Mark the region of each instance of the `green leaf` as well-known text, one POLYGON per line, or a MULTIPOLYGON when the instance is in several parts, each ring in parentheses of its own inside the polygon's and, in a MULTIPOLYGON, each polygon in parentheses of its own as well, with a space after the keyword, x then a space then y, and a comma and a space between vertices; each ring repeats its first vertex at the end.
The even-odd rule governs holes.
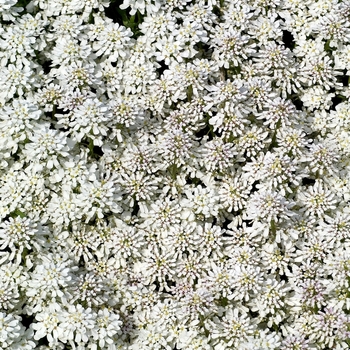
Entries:
POLYGON ((21 211, 18 209, 17 209, 9 215, 13 218, 18 217, 18 216, 22 218, 26 217, 26 214, 21 211))

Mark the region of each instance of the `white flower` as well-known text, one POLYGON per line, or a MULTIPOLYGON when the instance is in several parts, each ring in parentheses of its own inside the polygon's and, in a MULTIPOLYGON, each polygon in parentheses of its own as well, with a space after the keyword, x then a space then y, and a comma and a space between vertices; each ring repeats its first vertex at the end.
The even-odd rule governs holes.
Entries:
POLYGON ((172 128, 159 137, 159 148, 158 152, 164 157, 166 161, 169 165, 173 165, 180 166, 187 163, 189 158, 193 157, 193 152, 192 150, 196 144, 190 134, 184 131, 178 129, 172 128))
POLYGON ((269 314, 267 323, 268 327, 272 327, 273 324, 280 324, 286 315, 284 309, 287 303, 285 299, 287 299, 287 295, 290 289, 290 286, 286 285, 284 281, 279 282, 275 280, 271 279, 267 279, 262 289, 259 293, 255 299, 250 302, 251 310, 259 313, 259 319, 263 319, 269 314))
POLYGON ((245 349, 253 350, 257 349, 266 350, 276 350, 280 349, 281 342, 281 338, 280 334, 266 330, 258 330, 254 336, 255 337, 250 337, 247 343, 246 344, 247 348, 245 349))
POLYGON ((306 59, 301 62, 300 69, 301 78, 300 79, 306 86, 310 86, 314 84, 319 84, 324 87, 328 90, 332 87, 337 86, 336 79, 336 75, 341 75, 340 71, 335 71, 332 67, 333 62, 330 57, 326 56, 320 56, 310 59, 306 59))
POLYGON ((193 350, 212 350, 213 348, 210 344, 208 338, 203 335, 199 334, 196 334, 197 332, 189 339, 187 339, 186 344, 182 343, 180 349, 193 350))
POLYGON ((61 310, 57 310, 57 305, 50 305, 41 312, 36 314, 35 318, 37 322, 35 322, 30 326, 35 330, 34 339, 37 340, 46 337, 50 344, 57 340, 62 335, 61 331, 58 326, 59 324, 59 320, 58 315, 61 310))
POLYGON ((120 205, 120 201, 122 198, 119 191, 119 187, 114 183, 113 179, 109 180, 103 180, 99 181, 97 180, 89 181, 84 184, 81 189, 81 193, 77 195, 77 200, 81 203, 80 207, 82 207, 82 212, 85 216, 85 222, 88 223, 94 216, 100 219, 105 216, 107 212, 118 213, 122 212, 122 209, 120 205))
POLYGON ((2 51, 0 55, 1 59, 1 64, 4 68, 8 60, 12 63, 16 62, 28 64, 30 62, 26 59, 26 55, 32 56, 36 55, 34 53, 33 45, 35 41, 35 37, 30 35, 32 34, 19 28, 18 26, 10 26, 1 34, 0 43, 0 47, 2 51))
POLYGON ((294 61, 293 57, 293 53, 287 48, 281 45, 279 45, 274 42, 268 41, 258 53, 254 54, 256 58, 252 60, 257 61, 257 67, 267 72, 272 69, 283 68, 293 65, 294 61))
POLYGON ((102 31, 97 35, 96 40, 93 44, 93 48, 97 56, 102 56, 107 57, 111 62, 116 61, 120 57, 125 57, 128 52, 128 48, 133 44, 131 39, 132 33, 130 29, 123 26, 121 26, 117 23, 106 23, 102 31))
POLYGON ((147 280, 149 284, 155 281, 160 282, 160 290, 163 290, 166 286, 166 279, 172 280, 173 276, 175 273, 176 260, 172 251, 165 249, 161 249, 153 248, 152 250, 146 249, 142 251, 142 265, 139 265, 138 268, 142 267, 143 273, 147 280))
POLYGON ((121 160, 123 165, 131 172, 141 171, 145 171, 147 173, 152 173, 156 171, 159 166, 155 161, 157 159, 155 155, 155 149, 150 144, 146 143, 136 144, 129 142, 126 146, 126 148, 124 152, 121 160))
POLYGON ((217 264, 212 260, 206 264, 206 272, 207 276, 204 278, 205 284, 209 286, 214 295, 215 299, 223 298, 227 298, 231 291, 231 285, 232 277, 229 269, 228 264, 218 262, 217 264))
POLYGON ((110 345, 115 342, 115 336, 120 333, 122 322, 120 319, 119 315, 113 312, 111 312, 106 308, 102 308, 104 309, 99 310, 97 314, 96 321, 96 328, 92 329, 91 332, 93 338, 96 342, 98 339, 98 345, 103 349, 107 344, 110 345))
POLYGON ((253 21, 249 21, 250 24, 247 31, 249 35, 250 35, 260 42, 260 44, 265 44, 271 39, 282 38, 281 20, 277 19, 278 14, 274 12, 270 13, 269 12, 269 16, 259 16, 253 21))
MULTIPOLYGON (((38 85, 35 78, 35 71, 38 66, 33 63, 27 64, 17 63, 15 65, 11 63, 6 68, 2 68, 0 74, 0 78, 3 83, 0 88, 0 97, 6 100, 10 100, 16 93, 20 96, 23 96, 25 92, 29 91, 38 85)), ((38 76, 40 76, 40 71, 37 71, 38 76)))
POLYGON ((268 222, 272 221, 278 222, 283 219, 287 219, 290 217, 295 215, 290 209, 294 206, 294 202, 289 202, 286 198, 279 194, 275 192, 267 191, 260 191, 253 194, 250 199, 248 204, 247 213, 247 218, 250 219, 257 220, 262 219, 268 222))
POLYGON ((89 307, 98 307, 106 303, 109 298, 110 290, 106 288, 107 286, 103 281, 101 276, 98 275, 93 272, 83 272, 71 283, 70 288, 71 297, 69 299, 70 303, 80 303, 89 307))
POLYGON ((110 121, 112 117, 112 114, 107 105, 101 102, 97 99, 88 99, 75 110, 72 116, 70 121, 69 126, 73 132, 73 139, 79 142, 86 137, 91 138, 95 146, 102 146, 103 143, 102 138, 107 136, 108 129, 106 125, 108 121, 110 121))
POLYGON ((259 152, 259 151, 264 149, 272 140, 268 137, 269 133, 264 129, 260 128, 254 125, 246 131, 238 140, 236 149, 239 150, 242 155, 246 153, 248 157, 256 156, 259 152))
POLYGON ((96 72, 94 64, 90 63, 85 63, 82 61, 74 61, 69 64, 65 65, 61 65, 59 68, 51 70, 50 74, 55 77, 59 79, 61 87, 72 90, 76 88, 85 89, 91 86, 95 87, 101 83, 100 80, 102 73, 99 71, 96 72))
POLYGON ((19 287, 17 283, 20 282, 17 275, 20 270, 15 271, 11 265, 3 264, 0 270, 0 308, 3 310, 9 310, 14 309, 16 304, 18 304, 20 295, 19 294, 19 287))
POLYGON ((113 114, 113 123, 121 124, 126 126, 128 128, 142 121, 145 113, 142 109, 138 101, 127 96, 129 95, 121 96, 117 96, 108 103, 113 114))
POLYGON ((200 150, 202 155, 202 160, 201 162, 209 171, 216 172, 214 171, 223 172, 228 169, 233 167, 234 161, 234 157, 237 153, 233 143, 225 143, 222 138, 217 137, 212 140, 207 142, 202 146, 200 150))
POLYGON ((248 301, 256 294, 260 293, 262 284, 263 275, 260 267, 253 266, 248 264, 237 264, 233 267, 232 276, 232 289, 231 293, 228 297, 229 300, 242 301, 240 300, 248 301))
POLYGON ((126 260, 129 256, 138 256, 142 253, 140 248, 143 246, 143 238, 142 233, 135 228, 128 226, 123 223, 119 228, 119 226, 111 228, 111 241, 105 243, 106 248, 111 251, 117 260, 122 259, 126 260))
POLYGON ((245 179, 238 175, 238 173, 235 173, 235 176, 227 176, 223 178, 220 186, 218 190, 222 207, 226 209, 229 213, 233 210, 237 212, 245 207, 251 191, 252 187, 250 183, 245 179))
POLYGON ((186 216, 191 219, 194 215, 198 217, 202 215, 207 218, 211 216, 217 216, 219 211, 221 207, 219 203, 219 197, 216 189, 207 187, 202 187, 200 184, 192 189, 186 190, 185 191, 187 198, 181 201, 182 206, 190 210, 186 216), (191 215, 190 212, 194 213, 191 215))
POLYGON ((257 118, 264 120, 264 125, 268 125, 271 129, 275 128, 279 125, 284 128, 284 127, 289 126, 295 123, 295 116, 297 112, 293 103, 288 100, 278 97, 273 100, 269 100, 264 104, 265 111, 261 112, 257 118))
POLYGON ((333 193, 325 187, 322 181, 317 180, 313 186, 309 186, 308 190, 300 191, 297 197, 303 206, 300 210, 305 213, 305 215, 309 215, 321 217, 328 211, 336 208, 335 204, 337 202, 333 193))
POLYGON ((177 265, 175 269, 175 276, 180 277, 182 281, 193 283, 196 278, 200 278, 203 273, 205 268, 201 262, 204 258, 202 254, 195 252, 190 251, 188 254, 184 253, 181 258, 177 260, 177 265))
POLYGON ((306 261, 304 262, 317 261, 323 261, 326 257, 331 251, 334 246, 334 242, 333 237, 328 237, 320 230, 317 234, 312 236, 306 240, 298 244, 300 250, 297 250, 293 255, 296 257, 294 258, 295 262, 306 261))
POLYGON ((83 208, 82 210, 83 202, 79 201, 76 194, 62 190, 62 196, 59 196, 55 193, 52 194, 52 197, 47 206, 45 215, 50 221, 56 225, 61 225, 67 227, 72 221, 81 219, 83 214, 83 208))
POLYGON ((229 28, 225 28, 221 26, 217 26, 214 33, 211 36, 210 45, 214 48, 212 58, 213 59, 218 62, 219 66, 228 69, 231 63, 234 66, 239 66, 242 62, 242 61, 247 59, 249 55, 255 52, 255 43, 249 43, 249 36, 240 34, 240 30, 229 28))
POLYGON ((229 140, 231 137, 235 137, 240 136, 244 134, 245 126, 250 122, 246 119, 247 113, 241 106, 236 106, 230 102, 226 102, 224 108, 220 108, 216 114, 216 115, 210 118, 209 123, 214 126, 214 131, 218 130, 222 135, 225 140, 229 140))
POLYGON ((0 130, 6 132, 8 139, 4 139, 0 144, 4 143, 3 147, 8 148, 11 139, 15 144, 12 150, 14 154, 18 148, 18 144, 24 142, 31 134, 31 132, 36 125, 42 115, 42 113, 35 104, 31 101, 23 99, 17 99, 12 101, 12 106, 7 105, 3 107, 3 115, 1 115, 0 130))
POLYGON ((149 225, 163 229, 171 227, 171 226, 180 222, 180 214, 182 209, 177 201, 171 201, 169 197, 163 198, 165 199, 155 201, 147 206, 142 206, 140 216, 146 220, 142 223, 142 227, 149 227, 149 225))
POLYGON ((197 319, 201 316, 209 315, 217 312, 217 308, 214 302, 214 298, 210 289, 205 286, 200 286, 195 289, 188 290, 190 291, 185 294, 184 298, 181 299, 179 305, 181 308, 181 305, 184 310, 185 314, 189 316, 191 320, 193 319, 197 319))
POLYGON ((69 235, 67 242, 67 244, 70 248, 69 254, 73 254, 75 260, 79 261, 81 256, 86 261, 93 258, 93 254, 97 249, 97 248, 100 243, 97 233, 95 229, 78 222, 72 225, 72 231, 69 235))
POLYGON ((74 190, 77 186, 82 185, 89 179, 94 178, 94 173, 92 168, 88 169, 87 166, 87 150, 82 150, 79 154, 69 157, 69 160, 60 162, 61 166, 59 169, 55 169, 51 172, 50 181, 52 185, 58 183, 62 186, 63 191, 62 194, 65 199, 75 197, 74 195, 69 195, 68 198, 64 196, 67 196, 66 190, 70 189, 74 190))
POLYGON ((184 58, 189 56, 187 52, 184 49, 185 44, 184 40, 178 40, 172 35, 167 36, 169 37, 164 37, 158 40, 154 45, 157 50, 156 53, 156 61, 160 61, 164 60, 165 64, 169 65, 173 62, 183 62, 184 58))
POLYGON ((287 275, 291 274, 288 267, 292 264, 292 253, 295 249, 294 247, 288 248, 286 247, 284 251, 278 248, 277 244, 275 243, 273 244, 264 244, 261 253, 261 257, 263 261, 263 265, 265 265, 272 273, 276 273, 277 270, 280 276, 284 274, 287 275))
POLYGON ((38 246, 33 239, 35 235, 38 231, 37 226, 31 219, 27 218, 22 218, 18 216, 14 218, 10 217, 8 220, 4 221, 0 224, 0 248, 1 250, 9 248, 11 253, 10 254, 9 259, 16 259, 17 264, 20 264, 22 258, 22 254, 25 249, 32 250, 33 246, 38 246))
POLYGON ((156 183, 158 183, 157 179, 151 177, 140 172, 136 172, 138 173, 128 174, 126 173, 122 175, 123 177, 120 182, 123 188, 126 191, 127 195, 125 202, 129 202, 130 207, 134 206, 135 202, 142 201, 149 201, 154 194, 157 189, 156 183))
POLYGON ((96 314, 94 314, 90 308, 85 309, 82 305, 78 304, 76 305, 69 305, 67 309, 60 311, 58 315, 59 322, 58 331, 59 336, 57 337, 64 343, 68 342, 71 344, 77 343, 82 342, 86 343, 92 335, 91 332, 96 326, 96 314))
POLYGON ((17 341, 13 343, 11 347, 12 350, 30 350, 37 349, 36 345, 38 344, 32 340, 33 338, 33 330, 29 328, 28 327, 26 331, 23 330, 21 338, 15 340, 17 341))
POLYGON ((309 108, 310 110, 323 108, 321 109, 328 109, 331 107, 332 103, 332 99, 335 95, 334 93, 330 93, 322 87, 320 86, 313 86, 309 88, 305 90, 304 90, 300 98, 303 103, 305 107, 309 108))
POLYGON ((318 314, 314 316, 315 321, 313 324, 313 328, 311 336, 310 334, 310 339, 327 346, 331 347, 340 343, 343 343, 342 345, 345 345, 342 341, 348 340, 350 335, 348 330, 348 326, 350 321, 348 316, 342 311, 330 307, 326 307, 324 311, 319 311, 318 314))
POLYGON ((27 290, 37 291, 40 293, 40 297, 45 300, 49 295, 55 298, 59 298, 64 301, 67 295, 64 291, 64 288, 67 287, 72 279, 72 272, 77 269, 72 266, 72 261, 68 259, 67 254, 62 255, 57 255, 49 254, 51 255, 42 256, 40 260, 40 265, 38 262, 33 272, 30 273, 30 278, 28 281, 28 285, 27 290))
POLYGON ((211 337, 214 341, 215 346, 215 350, 227 349, 231 347, 239 348, 239 346, 247 340, 249 336, 253 335, 254 330, 254 326, 252 325, 246 312, 237 308, 229 307, 225 310, 224 316, 220 319, 215 317, 213 321, 208 321, 207 327, 210 331, 211 337))
POLYGON ((255 15, 251 12, 251 5, 243 1, 236 1, 233 3, 229 3, 225 8, 225 10, 222 16, 224 19, 223 25, 226 27, 235 27, 242 31, 246 29, 248 24, 250 23, 249 19, 255 15))
POLYGON ((135 15, 138 10, 141 14, 143 14, 145 13, 146 3, 145 5, 145 0, 123 0, 123 2, 120 6, 121 9, 127 9, 128 7, 132 8, 130 10, 130 14, 133 15, 135 15))
MULTIPOLYGON (((168 32, 172 32, 176 26, 176 19, 171 12, 165 12, 161 10, 155 14, 153 11, 147 15, 139 26, 141 31, 149 42, 149 44, 161 37, 165 36, 168 32)), ((131 0, 134 1, 136 0, 131 0)), ((142 1, 144 0, 139 0, 142 1)))
POLYGON ((11 314, 7 314, 2 312, 0 312, 0 345, 4 348, 6 348, 12 345, 21 334, 23 330, 23 326, 20 322, 20 318, 11 314))
POLYGON ((328 143, 326 139, 326 142, 322 143, 315 143, 310 146, 310 150, 306 156, 301 159, 308 162, 308 166, 311 171, 315 173, 323 174, 326 172, 333 175, 337 173, 337 169, 335 165, 339 159, 339 155, 337 153, 337 149, 332 139, 328 143))
POLYGON ((306 152, 306 147, 311 140, 306 139, 306 133, 302 129, 292 128, 287 127, 283 128, 277 130, 277 140, 282 152, 287 155, 290 151, 293 155, 298 157, 302 155, 305 150, 306 152))
POLYGON ((65 133, 55 130, 50 129, 49 125, 45 124, 37 124, 32 130, 32 134, 28 137, 30 142, 26 143, 24 147, 23 153, 28 161, 35 159, 40 160, 50 169, 54 167, 54 166, 58 168, 60 167, 58 160, 59 156, 64 158, 69 155, 68 151, 70 151, 74 146, 74 142, 66 137, 65 133))
POLYGON ((17 17, 19 12, 20 12, 24 9, 22 7, 18 7, 14 5, 18 2, 15 0, 2 0, 0 4, 0 12, 3 19, 3 20, 7 21, 11 21, 15 20, 15 17, 17 17))
POLYGON ((47 34, 47 38, 49 41, 53 41, 60 37, 64 36, 68 38, 78 38, 81 34, 83 20, 76 15, 77 14, 65 15, 61 14, 61 15, 57 17, 52 20, 52 32, 47 34))
POLYGON ((56 39, 56 44, 51 52, 47 54, 52 61, 53 66, 65 64, 68 64, 77 60, 81 60, 87 61, 91 54, 91 48, 87 41, 83 40, 79 43, 77 39, 72 38, 68 38, 63 36, 56 39))
POLYGON ((205 29, 210 30, 213 25, 217 21, 217 17, 212 11, 212 5, 207 5, 202 0, 197 3, 193 4, 188 4, 185 9, 181 13, 181 18, 186 22, 195 22, 199 24, 205 28, 205 29))
POLYGON ((198 232, 196 223, 185 220, 181 223, 172 225, 167 231, 163 233, 163 241, 165 246, 171 248, 173 251, 174 255, 178 256, 182 256, 185 251, 195 251, 199 240, 198 232))
POLYGON ((297 333, 298 334, 287 335, 287 336, 282 342, 281 346, 281 350, 292 350, 296 348, 302 350, 307 350, 311 348, 309 344, 310 342, 306 337, 302 335, 297 333))

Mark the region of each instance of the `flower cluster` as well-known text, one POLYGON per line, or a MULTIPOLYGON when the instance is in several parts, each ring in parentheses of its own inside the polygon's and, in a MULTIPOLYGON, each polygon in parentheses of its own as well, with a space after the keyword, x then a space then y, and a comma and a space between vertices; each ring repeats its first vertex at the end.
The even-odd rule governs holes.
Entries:
POLYGON ((0 0, 0 249, 0 349, 118 350, 242 350, 349 349, 350 345, 350 91, 348 82, 350 73, 350 2, 338 0, 307 1, 295 0, 136 0, 113 1, 101 0, 65 1, 33 0, 0 0))

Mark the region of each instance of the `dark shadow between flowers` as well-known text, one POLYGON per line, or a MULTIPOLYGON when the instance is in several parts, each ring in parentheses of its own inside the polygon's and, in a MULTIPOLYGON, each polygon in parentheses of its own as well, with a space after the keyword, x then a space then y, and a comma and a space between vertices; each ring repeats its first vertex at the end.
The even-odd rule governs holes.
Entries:
POLYGON ((290 50, 294 49, 295 45, 294 37, 290 31, 284 30, 283 29, 283 33, 282 40, 286 48, 289 48, 290 50))
POLYGON ((138 10, 135 15, 131 15, 129 8, 122 10, 119 6, 123 4, 123 0, 112 0, 109 5, 109 6, 104 8, 104 12, 107 17, 113 20, 114 23, 117 23, 131 29, 135 40, 141 33, 138 29, 139 23, 140 25, 143 21, 144 16, 138 10))
MULTIPOLYGON (((115 23, 123 24, 123 16, 121 12, 122 10, 118 7, 124 2, 121 0, 117 0, 115 1, 111 1, 108 7, 105 7, 104 12, 107 17, 113 20, 114 24, 115 23)), ((122 11, 125 12, 126 15, 126 11, 122 11)))
POLYGON ((169 69, 169 66, 165 64, 164 60, 160 61, 157 63, 161 66, 158 68, 157 67, 157 71, 158 73, 160 78, 162 76, 165 70, 169 69))
POLYGON ((314 185, 315 183, 315 179, 309 178, 303 178, 302 180, 302 184, 303 186, 310 185, 314 185))
POLYGON ((332 105, 330 109, 333 110, 335 110, 336 106, 345 101, 344 100, 343 98, 339 96, 336 96, 331 99, 332 103, 332 105))

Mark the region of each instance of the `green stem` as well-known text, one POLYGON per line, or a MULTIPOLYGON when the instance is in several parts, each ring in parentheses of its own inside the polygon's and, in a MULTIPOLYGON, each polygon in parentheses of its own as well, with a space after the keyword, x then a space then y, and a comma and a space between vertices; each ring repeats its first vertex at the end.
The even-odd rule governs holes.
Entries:
POLYGON ((193 89, 192 85, 190 85, 187 90, 187 98, 189 102, 191 101, 193 94, 193 89))
POLYGON ((177 166, 174 162, 170 167, 170 173, 173 180, 176 180, 177 172, 177 166))

